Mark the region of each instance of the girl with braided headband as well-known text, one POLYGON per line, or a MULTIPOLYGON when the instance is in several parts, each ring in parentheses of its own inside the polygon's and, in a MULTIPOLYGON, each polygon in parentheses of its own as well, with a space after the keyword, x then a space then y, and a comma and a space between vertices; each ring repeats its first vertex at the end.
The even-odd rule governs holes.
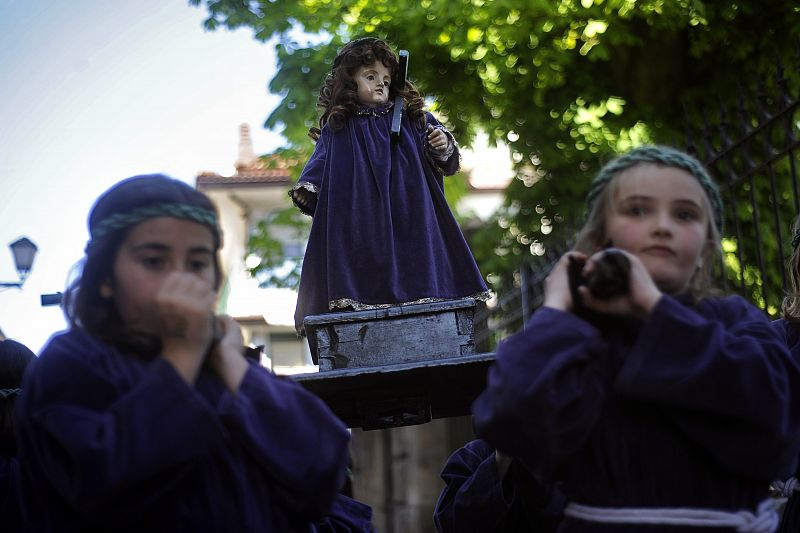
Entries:
POLYGON ((233 318, 213 315, 221 275, 217 254, 222 242, 216 211, 207 197, 181 182, 161 175, 137 176, 117 184, 99 198, 89 216, 90 239, 81 277, 68 289, 65 303, 70 330, 53 338, 27 374, 17 408, 24 511, 28 525, 35 531, 269 532, 306 531, 328 511, 345 477, 348 435, 345 427, 318 398, 290 380, 279 379, 241 354, 242 334, 233 318))
POLYGON ((718 246, 722 207, 717 187, 696 159, 668 147, 650 146, 634 149, 605 166, 593 182, 587 199, 588 219, 574 250, 560 259, 546 280, 544 303, 523 331, 500 345, 485 390, 473 406, 477 434, 501 453, 518 459, 539 482, 558 484, 568 501, 558 532, 674 532, 691 530, 772 532, 779 521, 768 491, 770 482, 792 473, 800 447, 800 403, 792 394, 800 390, 800 370, 762 312, 739 296, 715 296, 705 269, 718 246), (600 297, 582 285, 571 291, 568 272, 571 261, 585 262, 580 277, 587 280, 602 261, 610 241, 630 263, 624 292, 600 297), (592 311, 607 318, 601 323, 583 318, 575 312, 577 298, 592 311))

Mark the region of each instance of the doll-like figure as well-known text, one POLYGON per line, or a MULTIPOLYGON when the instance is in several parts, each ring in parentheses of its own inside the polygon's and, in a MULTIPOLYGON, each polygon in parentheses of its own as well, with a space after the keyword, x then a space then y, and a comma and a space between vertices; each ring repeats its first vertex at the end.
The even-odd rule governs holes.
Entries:
POLYGON ((387 43, 375 38, 361 38, 348 43, 338 54, 319 94, 318 105, 323 111, 315 150, 290 194, 297 207, 314 217, 302 269, 295 323, 300 332, 304 317, 334 310, 357 310, 468 297, 484 300, 490 295, 468 246, 444 198, 443 175, 452 175, 459 169, 459 152, 454 137, 431 114, 423 110, 423 98, 410 81, 400 88, 396 82, 399 62, 387 43), (406 104, 399 138, 393 139, 390 131, 394 97, 401 95, 406 104))

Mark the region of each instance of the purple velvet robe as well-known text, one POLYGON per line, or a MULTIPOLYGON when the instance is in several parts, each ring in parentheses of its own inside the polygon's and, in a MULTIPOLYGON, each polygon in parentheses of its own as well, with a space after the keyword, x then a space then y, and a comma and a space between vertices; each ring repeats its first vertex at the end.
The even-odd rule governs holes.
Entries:
MULTIPOLYGON (((800 362, 800 323, 787 321, 784 319, 779 319, 771 323, 780 336, 785 340, 792 356, 794 360, 800 362)), ((788 499, 783 510, 779 532, 782 533, 795 533, 800 532, 800 492, 795 491, 788 499)), ((800 467, 792 474, 795 478, 800 479, 800 467)))
MULTIPOLYGON (((336 131, 326 124, 297 185, 317 192, 316 206, 302 269, 295 320, 297 330, 301 330, 304 317, 322 313, 350 304, 357 309, 380 305, 409 303, 429 298, 452 299, 477 296, 485 299, 487 289, 468 246, 445 200, 442 175, 454 174, 459 168, 458 148, 447 161, 437 162, 427 153, 425 128, 412 124, 404 114, 400 140, 393 141, 390 134, 391 106, 361 109, 362 113, 348 118, 343 128, 336 131)), ((440 126, 433 116, 427 112, 427 125, 440 126)))
POLYGON ((23 531, 23 522, 20 505, 20 498, 18 486, 19 470, 16 458, 13 456, 4 455, 0 454, 0 529, 5 533, 15 533, 23 531))
POLYGON ((348 432, 321 400, 290 380, 277 377, 252 363, 234 396, 210 370, 204 368, 193 387, 187 384, 164 358, 131 356, 110 347, 77 328, 54 338, 27 372, 16 410, 24 512, 31 529, 43 532, 100 531, 307 532, 328 511, 345 476, 348 432))
POLYGON ((519 461, 513 459, 503 480, 499 478, 495 457, 495 450, 484 441, 473 440, 452 454, 440 475, 446 484, 439 497, 434 513, 434 522, 439 533, 549 533, 555 531, 561 517, 561 511, 564 503, 563 496, 554 485, 545 485, 536 480, 519 461))
MULTIPOLYGON (((793 472, 800 447, 800 369, 761 311, 737 296, 705 299, 693 306, 665 294, 645 321, 624 320, 601 331, 571 313, 541 307, 524 330, 502 344, 488 376, 488 387, 472 406, 478 435, 507 454, 521 459, 539 479, 558 481, 569 502, 602 507, 690 507, 732 511, 753 510, 768 497, 768 484, 793 472)), ((687 528, 605 525, 565 518, 559 532, 655 531, 664 533, 687 528)))

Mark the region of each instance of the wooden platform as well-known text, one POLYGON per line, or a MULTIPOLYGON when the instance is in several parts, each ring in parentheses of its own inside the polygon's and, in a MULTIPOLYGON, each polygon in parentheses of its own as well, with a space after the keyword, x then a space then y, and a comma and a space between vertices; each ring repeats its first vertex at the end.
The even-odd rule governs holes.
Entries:
POLYGON ((292 378, 317 395, 351 428, 359 427, 368 430, 425 423, 433 419, 469 414, 472 403, 485 387, 487 371, 494 359, 494 353, 486 353, 419 362, 395 364, 363 368, 349 368, 296 375, 292 378))
POLYGON ((360 427, 367 430, 427 423, 432 419, 470 414, 471 403, 485 387, 487 369, 494 358, 494 354, 476 354, 474 339, 474 320, 477 304, 474 299, 468 298, 360 311, 329 313, 306 317, 304 324, 314 362, 319 365, 319 372, 292 376, 300 383, 323 399, 349 427, 360 427))
POLYGON ((473 323, 476 307, 475 299, 465 299, 399 306, 361 311, 352 311, 322 314, 306 317, 304 323, 313 362, 319 365, 321 372, 347 368, 363 368, 387 365, 438 360, 475 354, 473 323))

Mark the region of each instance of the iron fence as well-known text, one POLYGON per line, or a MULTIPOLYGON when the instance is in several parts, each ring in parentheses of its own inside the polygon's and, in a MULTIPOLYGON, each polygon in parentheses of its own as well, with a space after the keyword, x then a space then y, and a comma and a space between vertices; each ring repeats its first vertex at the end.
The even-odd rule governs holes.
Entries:
MULTIPOLYGON (((789 283, 786 261, 791 251, 791 226, 800 209, 800 187, 798 183, 800 111, 799 77, 800 61, 794 72, 787 72, 778 60, 773 77, 756 80, 752 86, 739 86, 733 99, 716 98, 713 104, 685 111, 685 140, 683 148, 702 161, 720 186, 725 206, 725 217, 722 230, 723 263, 716 267, 719 284, 724 291, 739 293, 773 317, 777 316, 789 283)), ((521 328, 527 319, 542 302, 544 280, 555 262, 570 247, 568 241, 548 246, 545 255, 532 258, 521 265, 515 275, 513 289, 501 294, 476 316, 476 323, 484 326, 476 332, 476 343, 481 351, 491 351, 499 340, 521 328)))

